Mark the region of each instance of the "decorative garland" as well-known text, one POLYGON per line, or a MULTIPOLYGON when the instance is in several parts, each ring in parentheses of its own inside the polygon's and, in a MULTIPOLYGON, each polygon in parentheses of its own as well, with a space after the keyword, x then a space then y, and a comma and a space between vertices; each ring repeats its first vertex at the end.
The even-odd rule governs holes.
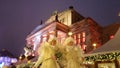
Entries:
POLYGON ((88 61, 101 61, 114 60, 117 58, 120 58, 120 52, 115 52, 111 53, 101 54, 98 54, 90 56, 85 57, 85 60, 88 61))

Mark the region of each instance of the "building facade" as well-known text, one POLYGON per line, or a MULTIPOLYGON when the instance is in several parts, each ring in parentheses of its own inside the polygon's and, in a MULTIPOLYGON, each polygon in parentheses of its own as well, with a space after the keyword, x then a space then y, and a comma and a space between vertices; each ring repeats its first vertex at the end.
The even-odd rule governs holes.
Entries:
POLYGON ((24 47, 25 53, 25 55, 37 55, 37 52, 38 48, 42 42, 46 41, 50 38, 54 36, 56 36, 58 40, 58 42, 62 43, 67 36, 68 38, 68 32, 72 32, 72 37, 74 38, 76 45, 77 45, 81 46, 83 50, 84 50, 86 54, 87 53, 97 48, 98 47, 99 47, 104 43, 105 43, 103 38, 104 36, 103 32, 103 28, 92 19, 93 18, 88 17, 84 17, 81 15, 76 11, 75 11, 73 7, 68 7, 70 8, 64 11, 59 13, 56 11, 52 14, 50 18, 43 23, 45 24, 42 24, 35 28, 35 30, 34 30, 27 36, 26 41, 27 41, 26 43, 26 47, 24 47))
POLYGON ((97 24, 94 20, 88 17, 89 18, 86 18, 73 24, 72 26, 71 24, 71 30, 73 33, 73 38, 75 39, 75 43, 81 45, 82 49, 86 51, 84 52, 89 52, 98 47, 101 46, 102 42, 101 44, 101 29, 102 27, 97 24), (95 43, 95 47, 94 45, 95 43))
POLYGON ((68 33, 70 28, 67 26, 57 21, 53 21, 53 22, 40 25, 37 27, 37 32, 35 28, 35 31, 34 31, 29 35, 28 36, 26 39, 27 43, 26 47, 24 48, 25 52, 25 55, 31 55, 32 54, 37 55, 37 53, 36 53, 38 49, 39 48, 41 43, 47 41, 48 41, 48 39, 53 37, 56 36, 58 40, 58 42, 62 43, 67 36, 68 34, 66 33, 68 33))

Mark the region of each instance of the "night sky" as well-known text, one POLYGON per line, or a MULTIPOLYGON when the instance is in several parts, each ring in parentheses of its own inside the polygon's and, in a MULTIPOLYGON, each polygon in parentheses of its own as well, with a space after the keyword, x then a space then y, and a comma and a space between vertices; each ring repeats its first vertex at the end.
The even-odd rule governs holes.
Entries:
POLYGON ((14 54, 15 56, 19 56, 20 54, 24 52, 23 49, 24 45, 25 47, 26 40, 25 40, 27 36, 33 29, 39 25, 41 20, 45 21, 46 20, 48 19, 53 12, 53 11, 57 10, 59 12, 64 11, 62 10, 68 9, 69 6, 73 6, 75 10, 85 17, 90 17, 94 20, 99 24, 102 26, 106 26, 113 23, 120 22, 120 18, 118 15, 118 14, 120 11, 120 0, 0 0, 0 50, 4 49, 8 50, 14 54))

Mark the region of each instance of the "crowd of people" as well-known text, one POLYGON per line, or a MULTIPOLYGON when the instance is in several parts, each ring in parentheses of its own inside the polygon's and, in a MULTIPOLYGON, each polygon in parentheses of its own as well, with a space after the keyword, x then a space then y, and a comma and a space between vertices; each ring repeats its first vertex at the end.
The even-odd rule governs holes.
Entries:
POLYGON ((49 42, 43 42, 40 46, 38 50, 39 57, 37 61, 36 61, 34 66, 32 67, 35 68, 83 68, 82 64, 83 60, 83 52, 80 46, 79 45, 75 45, 74 40, 72 37, 69 37, 65 39, 64 43, 61 43, 61 44, 57 42, 57 38, 55 37, 51 38, 47 41, 49 42))

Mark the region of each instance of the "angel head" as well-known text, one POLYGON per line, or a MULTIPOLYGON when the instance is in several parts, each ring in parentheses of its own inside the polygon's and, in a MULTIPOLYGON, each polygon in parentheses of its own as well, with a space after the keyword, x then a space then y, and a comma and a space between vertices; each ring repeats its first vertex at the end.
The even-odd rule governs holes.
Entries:
POLYGON ((74 39, 71 37, 70 37, 66 38, 66 40, 64 42, 65 47, 67 44, 67 46, 71 46, 74 45, 74 39))
POLYGON ((51 46, 52 45, 56 45, 57 43, 57 38, 55 37, 51 38, 48 40, 48 42, 51 46))

